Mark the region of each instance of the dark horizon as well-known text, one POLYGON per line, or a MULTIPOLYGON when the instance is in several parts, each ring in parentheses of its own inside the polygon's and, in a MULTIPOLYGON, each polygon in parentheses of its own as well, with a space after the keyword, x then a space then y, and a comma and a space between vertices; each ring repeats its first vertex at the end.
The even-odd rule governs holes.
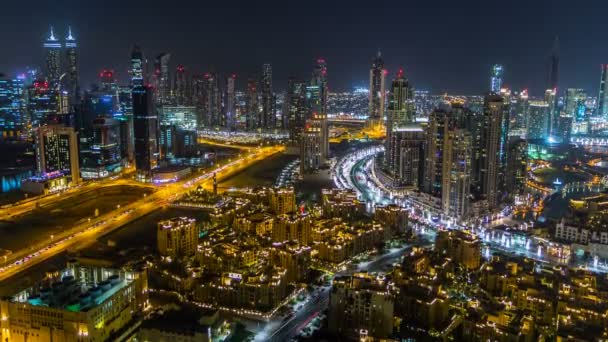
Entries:
POLYGON ((401 66, 415 88, 428 90, 436 94, 445 92, 468 95, 481 94, 489 89, 490 69, 493 64, 503 64, 505 68, 504 85, 514 90, 528 89, 532 96, 542 96, 546 79, 546 63, 555 35, 560 38, 560 88, 583 88, 592 96, 597 96, 601 63, 608 63, 608 44, 601 44, 608 30, 608 22, 603 17, 608 4, 580 3, 575 14, 567 8, 566 1, 538 1, 533 4, 504 6, 477 1, 468 1, 457 5, 447 1, 437 1, 427 4, 397 4, 381 1, 373 8, 358 1, 329 3, 315 2, 300 4, 237 2, 233 7, 204 5, 196 2, 184 2, 170 6, 158 0, 125 2, 111 1, 83 4, 75 1, 12 3, 4 5, 5 18, 0 22, 0 38, 7 47, 0 64, 0 73, 11 75, 28 66, 40 66, 44 63, 42 44, 51 24, 60 38, 70 25, 79 44, 81 85, 88 88, 102 68, 113 69, 122 83, 126 80, 130 49, 135 44, 142 46, 149 61, 160 52, 170 52, 172 69, 182 63, 192 74, 216 70, 222 77, 234 73, 238 75, 237 88, 243 89, 247 78, 260 74, 263 62, 273 65, 273 84, 276 91, 285 90, 289 75, 309 79, 315 58, 320 57, 327 59, 330 91, 339 91, 368 85, 370 63, 377 50, 381 51, 391 78, 401 66))

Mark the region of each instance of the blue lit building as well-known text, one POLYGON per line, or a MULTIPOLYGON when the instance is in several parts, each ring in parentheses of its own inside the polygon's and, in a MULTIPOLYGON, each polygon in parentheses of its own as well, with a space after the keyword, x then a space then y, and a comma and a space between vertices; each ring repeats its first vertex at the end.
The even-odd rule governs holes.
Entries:
POLYGON ((27 124, 24 85, 24 77, 20 76, 14 79, 2 78, 0 76, 0 138, 20 138, 27 124))
POLYGON ((496 93, 500 93, 501 87, 502 89, 503 75, 503 66, 499 64, 495 64, 492 69, 491 86, 491 92, 496 93))

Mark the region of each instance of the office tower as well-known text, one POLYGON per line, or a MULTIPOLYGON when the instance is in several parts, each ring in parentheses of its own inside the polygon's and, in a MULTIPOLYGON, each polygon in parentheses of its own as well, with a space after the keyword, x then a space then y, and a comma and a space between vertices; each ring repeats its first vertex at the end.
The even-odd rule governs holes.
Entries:
POLYGON ((196 252, 198 241, 198 231, 195 219, 186 217, 178 217, 158 222, 157 239, 159 253, 164 256, 168 256, 173 258, 182 256, 184 257, 193 256, 196 252))
POLYGON ((385 83, 386 71, 384 68, 384 63, 381 57, 381 53, 379 51, 377 55, 373 60, 370 70, 369 103, 369 111, 368 126, 371 127, 382 125, 383 121, 385 105, 385 83))
POLYGON ((566 90, 565 107, 564 112, 565 116, 572 117, 575 122, 581 122, 586 120, 586 109, 585 102, 587 98, 587 95, 584 89, 573 88, 569 88, 566 90))
POLYGON ((396 79, 393 80, 389 100, 389 107, 387 113, 385 150, 386 160, 386 167, 390 174, 395 175, 398 169, 399 155, 399 151, 400 145, 398 140, 393 139, 393 131, 411 124, 414 122, 414 108, 413 90, 408 81, 404 76, 403 70, 399 70, 396 79))
POLYGON ((548 112, 549 117, 548 122, 549 127, 548 128, 548 136, 554 136, 558 129, 558 120, 560 115, 559 110, 557 106, 557 102, 556 89, 547 89, 545 92, 544 101, 549 105, 548 112))
POLYGON ((258 99, 258 87, 256 79, 249 79, 247 84, 246 103, 245 108, 246 106, 246 128, 249 130, 253 130, 259 128, 258 123, 259 110, 258 99))
POLYGON ((157 165, 158 151, 157 131, 158 129, 157 117, 154 110, 152 90, 150 87, 138 86, 132 89, 134 132, 134 149, 135 155, 136 177, 139 181, 149 182, 152 177, 152 169, 157 165))
POLYGON ((503 66, 499 64, 495 64, 492 68, 491 86, 490 91, 494 93, 500 93, 501 89, 502 89, 503 77, 503 66))
POLYGON ((260 115, 257 126, 263 129, 275 129, 275 107, 273 90, 272 83, 272 68, 270 64, 263 64, 262 77, 260 84, 261 88, 261 105, 262 109, 260 115))
POLYGON ((398 127, 392 130, 391 139, 391 149, 388 155, 390 165, 394 165, 390 175, 394 186, 399 187, 412 187, 421 190, 424 178, 425 154, 426 139, 424 130, 421 125, 412 124, 411 125, 398 127))
POLYGON ((502 96, 490 93, 484 97, 484 118, 483 122, 484 126, 481 133, 481 161, 480 165, 481 192, 487 200, 489 210, 496 209, 501 199, 504 189, 504 177, 506 157, 506 138, 505 133, 508 133, 508 128, 505 127, 505 117, 509 113, 504 103, 504 99, 502 96))
POLYGON ((61 50, 62 46, 58 39, 54 36, 53 26, 50 29, 50 34, 43 45, 46 53, 45 62, 45 75, 47 80, 53 88, 59 84, 61 73, 61 50))
POLYGON ((219 86, 219 81, 216 73, 212 72, 204 74, 202 99, 203 111, 202 110, 203 118, 202 116, 204 127, 215 127, 220 125, 221 109, 221 96, 219 86))
POLYGON ((608 64, 601 64, 601 78, 599 90, 597 112, 597 116, 608 118, 608 64))
POLYGON ((548 103, 544 101, 533 100, 529 102, 529 110, 527 128, 527 139, 543 139, 547 138, 547 130, 549 117, 549 113, 550 107, 548 103))
POLYGON ((232 74, 232 75, 226 78, 226 86, 224 99, 223 118, 222 126, 226 127, 230 130, 234 130, 236 126, 236 95, 235 91, 236 83, 236 74, 232 74))
POLYGON ((179 106, 190 105, 190 93, 189 88, 188 75, 183 65, 178 65, 176 69, 175 76, 173 95, 174 103, 179 106))
POLYGON ((60 125, 45 125, 36 129, 35 134, 36 158, 37 171, 39 175, 45 175, 50 173, 59 172, 71 177, 72 184, 78 184, 80 181, 80 173, 77 135, 73 127, 68 127, 60 125))
POLYGON ((79 96, 79 71, 78 64, 77 43, 72 33, 71 27, 68 27, 68 33, 65 39, 65 57, 66 67, 65 69, 67 81, 67 88, 69 92, 71 97, 70 104, 72 106, 76 104, 79 96))
POLYGON ((424 192, 428 193, 436 197, 442 198, 443 172, 443 164, 445 160, 445 151, 447 143, 448 133, 453 127, 453 123, 447 110, 440 108, 436 108, 430 115, 427 129, 426 160, 424 170, 424 192))
POLYGON ((453 129, 448 132, 444 154, 442 183, 442 209, 446 215, 459 219, 465 218, 469 210, 469 200, 471 181, 471 172, 472 142, 470 133, 462 129, 453 129))
POLYGON ((26 97, 24 81, 25 76, 21 75, 12 79, 4 77, 0 73, 0 139, 8 138, 13 139, 21 138, 22 134, 27 124, 26 113, 26 97))
POLYGON ((33 126, 36 127, 40 126, 47 122, 47 118, 51 117, 57 113, 57 93, 54 88, 52 88, 49 82, 44 80, 36 80, 31 87, 27 89, 28 95, 27 110, 33 126))
POLYGON ((169 67, 170 53, 161 53, 156 57, 154 67, 154 76, 155 96, 157 104, 165 104, 169 103, 170 99, 170 82, 169 67))
POLYGON ((131 88, 128 86, 121 86, 118 91, 119 105, 119 114, 114 116, 119 121, 120 133, 120 138, 121 158, 129 162, 129 164, 133 162, 134 158, 134 136, 132 100, 131 88))
POLYGON ((288 80, 287 96, 285 100, 285 115, 287 119, 287 124, 289 131, 290 140, 293 144, 297 143, 304 126, 304 122, 307 116, 306 95, 306 83, 298 80, 291 76, 288 80))
POLYGON ((547 62, 547 85, 545 89, 553 89, 558 90, 559 72, 559 40, 556 35, 553 45, 552 49, 548 57, 547 62))
POLYGON ((139 87, 144 86, 145 82, 145 77, 144 79, 145 71, 145 65, 146 63, 143 52, 139 46, 135 45, 132 50, 131 55, 130 80, 131 87, 139 87))
POLYGON ((391 291, 386 279, 382 279, 368 273, 357 273, 353 276, 338 276, 333 281, 333 287, 330 293, 328 316, 328 327, 331 334, 350 340, 367 341, 386 339, 393 334, 394 319, 393 314, 395 302, 394 295, 391 291))
POLYGON ((326 152, 328 149, 328 128, 326 115, 322 114, 314 113, 310 119, 306 120, 305 126, 300 138, 300 174, 302 175, 313 172, 320 169, 321 166, 325 164, 327 156, 326 152))
POLYGON ((514 106, 514 112, 513 127, 516 129, 525 129, 527 124, 527 120, 529 108, 529 96, 527 90, 523 90, 517 95, 516 102, 514 106))
POLYGON ((326 62, 324 58, 318 58, 315 63, 311 80, 310 85, 319 87, 319 94, 320 104, 319 108, 318 108, 313 111, 320 113, 327 114, 327 101, 328 97, 327 74, 327 69, 326 62))
POLYGON ((121 155, 120 136, 120 122, 111 118, 98 117, 93 122, 93 136, 85 148, 81 143, 81 151, 82 165, 81 170, 82 178, 87 179, 92 179, 103 178, 122 171, 123 159, 121 155))
POLYGON ((159 125, 158 139, 159 149, 159 159, 163 161, 174 157, 174 151, 176 144, 176 132, 177 130, 176 125, 160 120, 159 125))
POLYGON ((511 197, 525 193, 528 170, 527 172, 527 152, 528 144, 526 140, 518 138, 514 138, 509 141, 507 164, 507 186, 508 192, 511 197))

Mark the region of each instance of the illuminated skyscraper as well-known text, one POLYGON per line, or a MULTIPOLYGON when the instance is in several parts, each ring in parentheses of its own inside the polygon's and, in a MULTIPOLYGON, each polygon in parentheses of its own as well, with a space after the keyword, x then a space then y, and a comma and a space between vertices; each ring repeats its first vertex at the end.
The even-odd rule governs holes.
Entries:
POLYGON ((549 105, 548 112, 549 117, 548 122, 549 127, 548 128, 548 136, 554 136, 558 130, 558 120, 560 115, 559 110, 557 107, 557 98, 556 94, 557 90, 555 89, 546 89, 545 94, 544 101, 549 105))
POLYGON ((374 59, 370 71, 369 101, 369 113, 368 126, 372 127, 382 124, 383 120, 385 105, 385 83, 386 71, 384 68, 384 63, 381 57, 381 53, 379 51, 378 54, 374 59))
POLYGON ((388 155, 389 159, 394 168, 390 170, 390 181, 394 185, 400 187, 412 187, 416 189, 422 189, 424 177, 425 157, 425 150, 426 144, 424 128, 417 124, 404 125, 393 129, 391 136, 391 151, 388 155))
POLYGON ((145 62, 144 54, 139 46, 135 45, 132 50, 131 55, 131 66, 130 70, 131 86, 133 87, 144 86, 145 82, 144 76, 145 62))
POLYGON ((246 129, 251 130, 258 128, 259 105, 258 104, 258 85, 256 79, 249 79, 247 84, 246 101, 246 110, 245 114, 246 118, 246 129))
POLYGON ((581 122, 586 120, 586 109, 585 102, 587 98, 587 95, 584 89, 568 88, 566 91, 565 105, 564 112, 565 116, 572 117, 575 122, 581 122))
POLYGON ((600 116, 606 118, 608 117, 608 64, 601 64, 601 78, 599 90, 597 116, 600 116))
POLYGON ((481 161, 480 165, 481 187, 481 193, 484 194, 488 202, 488 209, 492 210, 497 208, 505 190, 505 179, 506 157, 508 126, 505 128, 505 116, 508 116, 508 111, 505 105, 503 96, 491 93, 485 96, 484 101, 484 126, 481 133, 481 161))
POLYGON ((26 97, 24 81, 25 76, 21 75, 13 79, 5 78, 0 73, 0 139, 7 138, 13 139, 21 137, 28 120, 26 118, 26 97))
POLYGON ((327 69, 326 62, 324 58, 318 58, 314 67, 311 82, 311 86, 319 86, 319 94, 320 104, 319 108, 314 109, 313 112, 317 112, 327 114, 327 101, 328 97, 327 74, 327 69))
POLYGON ((492 68, 491 86, 490 91, 496 93, 500 93, 501 87, 502 89, 503 77, 503 66, 499 64, 495 64, 492 68))
POLYGON ((259 128, 267 129, 271 129, 275 128, 275 105, 272 82, 272 68, 270 64, 264 64, 263 66, 261 84, 261 102, 262 109, 258 123, 259 128))
POLYGON ((45 75, 51 86, 54 87, 58 84, 61 74, 61 44, 54 34, 53 27, 51 27, 49 36, 44 43, 44 47, 46 51, 45 68, 45 75))
POLYGON ((220 125, 221 121, 221 95, 219 87, 219 80, 217 74, 214 72, 204 74, 203 103, 203 122, 206 127, 215 127, 220 125))
POLYGON ((155 92, 156 104, 165 104, 169 103, 170 97, 170 83, 169 66, 169 62, 171 55, 168 53, 161 53, 156 57, 154 66, 155 92))
POLYGON ((443 173, 445 159, 448 134, 453 128, 453 123, 450 117, 450 113, 444 109, 436 108, 430 115, 427 129, 426 158, 424 170, 424 192, 428 193, 436 197, 442 198, 443 173))
POLYGON ((289 130, 290 139, 293 143, 297 143, 300 135, 304 126, 304 122, 307 116, 306 97, 306 82, 298 81, 294 77, 290 77, 288 83, 287 96, 285 100, 285 110, 284 110, 287 121, 287 125, 289 130))
POLYGON ((527 128, 527 139, 543 139, 547 138, 547 128, 549 117, 549 111, 550 107, 548 103, 544 101, 536 101, 534 100, 529 102, 529 110, 527 128))
POLYGON ((325 114, 321 114, 313 113, 312 117, 306 120, 305 126, 300 138, 300 174, 302 175, 319 170, 321 166, 325 164, 327 160, 328 142, 328 131, 327 118, 325 114))
POLYGON ((132 89, 133 108, 134 136, 136 176, 138 180, 146 182, 150 181, 152 177, 152 169, 156 167, 158 155, 158 144, 157 135, 158 125, 153 102, 152 88, 143 86, 138 86, 132 89))
POLYGON ((393 131, 406 126, 411 125, 414 121, 414 114, 415 108, 413 90, 408 81, 404 76, 403 70, 399 70, 397 77, 393 80, 389 100, 389 107, 387 111, 386 134, 385 152, 386 158, 386 167, 390 174, 394 175, 398 172, 400 145, 399 141, 393 138, 393 131))
POLYGON ((45 175, 49 173, 58 172, 71 176, 71 181, 74 185, 80 182, 79 154, 78 149, 77 136, 74 128, 61 125, 45 125, 38 128, 35 133, 36 159, 37 169, 38 175, 45 175))
POLYGON ((453 129, 448 132, 443 158, 442 193, 442 207, 445 214, 458 219, 464 218, 468 213, 469 209, 471 177, 471 172, 472 142, 470 133, 462 129, 453 129))
POLYGON ((70 94, 72 101, 72 105, 76 103, 79 95, 79 73, 78 64, 77 43, 72 33, 71 27, 68 27, 68 33, 65 39, 66 72, 67 84, 67 88, 70 94))
POLYGON ((232 75, 226 78, 226 86, 224 98, 224 101, 222 126, 226 127, 231 130, 235 128, 236 122, 236 95, 235 91, 236 83, 236 74, 232 74, 232 75))

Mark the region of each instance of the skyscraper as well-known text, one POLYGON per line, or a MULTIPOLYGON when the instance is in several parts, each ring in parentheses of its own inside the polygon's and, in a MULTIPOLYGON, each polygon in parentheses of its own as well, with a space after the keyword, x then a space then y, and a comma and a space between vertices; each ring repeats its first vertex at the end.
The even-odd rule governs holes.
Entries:
POLYGON ((327 101, 328 97, 327 76, 327 69, 326 62, 324 58, 318 58, 314 67, 311 82, 310 84, 313 86, 318 86, 319 90, 320 108, 313 110, 320 113, 327 114, 327 101))
POLYGON ((386 157, 386 167, 390 174, 395 175, 398 170, 400 146, 399 140, 393 139, 393 131, 412 124, 414 120, 413 118, 415 109, 413 94, 413 90, 408 81, 404 76, 403 70, 401 68, 392 83, 391 91, 389 97, 389 107, 387 112, 385 153, 386 157))
POLYGON ((66 127, 62 125, 45 125, 38 128, 35 133, 36 159, 37 171, 39 175, 44 175, 54 172, 60 172, 70 176, 72 184, 76 184, 80 182, 80 175, 78 145, 76 133, 73 127, 66 127))
POLYGON ((461 129, 453 129, 448 132, 443 158, 442 193, 442 207, 445 214, 458 219, 462 219, 468 214, 469 208, 469 200, 471 180, 471 169, 472 145, 471 136, 468 131, 461 129))
POLYGON ((608 64, 601 64, 601 78, 599 90, 597 116, 600 116, 606 118, 608 117, 608 64))
POLYGON ((503 77, 503 66, 499 64, 495 64, 492 68, 491 86, 490 91, 496 93, 500 93, 501 87, 502 89, 503 77))
POLYGON ((223 105, 224 103, 223 112, 223 119, 222 126, 232 130, 236 127, 236 95, 235 91, 236 83, 236 74, 232 74, 232 75, 226 78, 226 85, 224 98, 223 105))
POLYGON ((326 163, 328 147, 328 133, 327 118, 325 114, 313 113, 312 117, 306 120, 305 126, 300 138, 300 174, 302 175, 313 172, 320 169, 320 167, 326 163))
POLYGON ((169 62, 171 55, 168 53, 161 53, 156 57, 154 67, 154 72, 156 103, 159 104, 168 104, 170 99, 170 83, 169 66, 169 62))
POLYGON ((206 127, 215 127, 220 125, 221 121, 221 95, 219 87, 219 80, 217 74, 214 72, 209 72, 204 75, 203 96, 203 122, 206 127))
POLYGON ((174 86, 173 95, 174 101, 176 105, 181 106, 186 105, 190 105, 190 103, 188 75, 183 65, 178 65, 176 69, 174 86))
POLYGON ((46 40, 43 46, 44 46, 46 52, 45 63, 45 74, 46 78, 49 82, 52 87, 56 87, 59 81, 61 74, 61 50, 62 46, 58 39, 54 35, 53 27, 51 27, 49 36, 46 40))
POLYGON ((291 143, 298 143, 300 135, 304 126, 304 122, 307 116, 307 110, 305 94, 306 94, 306 82, 300 81, 293 77, 288 78, 287 96, 285 100, 286 109, 284 110, 290 137, 291 143))
POLYGON ((24 76, 22 75, 12 79, 3 77, 0 73, 0 139, 7 138, 20 138, 28 121, 26 118, 26 101, 24 81, 24 76))
POLYGON ((71 27, 68 27, 68 33, 65 39, 65 48, 66 74, 68 87, 67 90, 69 91, 71 99, 71 105, 76 104, 79 94, 79 73, 78 64, 77 43, 72 33, 71 27))
POLYGON ((259 121, 258 122, 258 127, 265 129, 271 129, 275 128, 275 107, 273 90, 272 81, 272 68, 270 64, 264 64, 263 66, 261 84, 261 101, 262 109, 259 121))
POLYGON ((381 53, 379 51, 377 55, 373 60, 370 70, 369 102, 369 111, 368 126, 372 127, 374 126, 381 125, 383 120, 385 105, 385 83, 386 71, 384 68, 384 63, 381 57, 381 53))
POLYGON ((135 45, 132 50, 131 55, 131 66, 130 70, 131 86, 133 87, 144 86, 145 82, 144 75, 145 63, 145 59, 142 51, 139 46, 135 45))
POLYGON ((391 149, 392 153, 389 153, 393 167, 390 177, 394 185, 400 187, 412 187, 416 189, 422 189, 424 177, 425 157, 426 142, 424 129, 420 125, 414 124, 393 128, 391 136, 391 149))
MULTIPOLYGON (((558 120, 560 115, 559 111, 557 107, 557 98, 556 94, 557 90, 555 89, 546 89, 544 99, 549 106, 548 111, 548 117, 549 115, 548 123, 549 127, 548 128, 548 136, 554 136, 558 130, 558 120)), ((529 118, 526 119, 528 122, 529 118)))
POLYGON ((529 102, 529 110, 527 126, 527 139, 543 139, 547 138, 547 128, 549 117, 549 111, 550 107, 547 102, 543 101, 533 100, 529 102))
POLYGON ((488 210, 496 209, 504 191, 504 177, 506 158, 506 153, 507 143, 502 140, 506 138, 505 134, 504 119, 508 112, 505 107, 504 100, 502 96, 490 93, 484 97, 484 126, 482 130, 481 139, 482 148, 481 155, 481 193, 484 194, 488 202, 488 210))
POLYGON ((547 84, 546 89, 558 89, 559 73, 559 40, 556 35, 553 45, 552 49, 548 57, 547 62, 547 84))
POLYGON ((447 110, 440 108, 436 108, 430 115, 427 129, 426 160, 424 170, 424 192, 428 193, 436 197, 442 198, 442 188, 443 182, 442 178, 444 174, 443 170, 444 166, 447 141, 449 131, 453 128, 453 123, 447 110))
POLYGON ((258 104, 258 87, 256 79, 249 79, 247 84, 246 101, 246 114, 245 112, 246 120, 246 129, 251 130, 258 128, 259 105, 258 104))
POLYGON ((572 117, 575 122, 581 122, 586 120, 586 111, 585 102, 587 98, 587 95, 584 89, 568 88, 566 91, 565 105, 564 112, 565 116, 572 117))
POLYGON ((158 151, 158 146, 157 135, 158 125, 153 102, 152 88, 144 86, 138 86, 132 89, 133 109, 134 131, 135 163, 136 169, 136 178, 141 181, 147 182, 151 180, 152 176, 152 169, 157 165, 158 151))

